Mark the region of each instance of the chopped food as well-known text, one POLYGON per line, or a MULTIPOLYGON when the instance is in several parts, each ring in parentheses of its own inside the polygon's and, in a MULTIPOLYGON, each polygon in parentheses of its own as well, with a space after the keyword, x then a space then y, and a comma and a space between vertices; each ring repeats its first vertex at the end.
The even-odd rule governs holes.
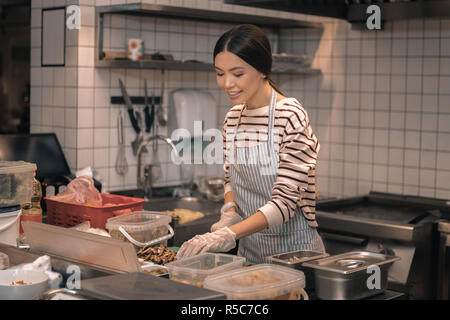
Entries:
POLYGON ((141 258, 145 260, 143 261, 150 261, 157 264, 165 264, 173 261, 176 260, 176 254, 174 251, 168 250, 164 245, 161 245, 152 247, 150 246, 146 246, 141 249, 137 252, 138 258, 141 258))
POLYGON ((160 269, 147 270, 143 270, 143 272, 151 274, 157 276, 165 274, 167 274, 167 271, 163 268, 158 268, 160 269))
POLYGON ((10 284, 11 285, 13 286, 18 285, 29 285, 32 283, 30 282, 26 282, 22 280, 17 280, 19 281, 15 281, 10 284))
POLYGON ((177 219, 179 224, 184 224, 193 221, 197 220, 204 217, 203 213, 198 211, 194 211, 187 209, 175 208, 177 209, 171 210, 173 211, 168 210, 166 211, 173 219, 177 219))

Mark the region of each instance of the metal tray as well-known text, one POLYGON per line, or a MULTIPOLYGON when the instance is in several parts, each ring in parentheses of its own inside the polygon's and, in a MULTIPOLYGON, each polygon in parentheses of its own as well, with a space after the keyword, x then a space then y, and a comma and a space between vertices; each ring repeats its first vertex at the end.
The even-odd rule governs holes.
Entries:
POLYGON ((275 264, 281 265, 287 267, 296 269, 304 272, 306 281, 305 288, 307 292, 314 289, 314 274, 313 269, 303 266, 303 263, 314 260, 324 258, 329 256, 329 254, 317 251, 296 250, 298 251, 294 251, 268 256, 267 259, 275 264))
POLYGON ((387 255, 365 251, 353 251, 321 259, 303 263, 303 267, 308 267, 314 270, 314 287, 316 296, 320 299, 333 300, 351 300, 362 299, 382 293, 387 289, 388 275, 389 269, 394 262, 401 259, 400 257, 387 255), (378 281, 373 285, 372 273, 367 271, 370 266, 375 266, 379 267, 378 281))
POLYGON ((373 265, 380 266, 393 263, 394 262, 400 260, 400 257, 365 251, 353 251, 325 258, 307 262, 304 263, 303 266, 325 271, 335 272, 346 275, 367 270, 368 267, 373 265))

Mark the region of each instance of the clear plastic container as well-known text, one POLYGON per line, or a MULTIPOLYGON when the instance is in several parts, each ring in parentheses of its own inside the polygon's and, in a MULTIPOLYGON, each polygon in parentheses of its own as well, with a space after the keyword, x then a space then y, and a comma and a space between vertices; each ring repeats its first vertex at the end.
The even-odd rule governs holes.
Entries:
POLYGON ((166 264, 169 273, 170 279, 199 287, 203 287, 203 283, 206 277, 212 275, 221 273, 241 267, 245 261, 245 257, 240 257, 228 254, 210 253, 205 253, 180 260, 179 260, 166 264))
POLYGON ((146 245, 151 245, 161 243, 167 246, 167 240, 173 236, 173 230, 170 226, 171 219, 170 215, 162 212, 143 211, 140 211, 111 218, 107 220, 105 227, 113 238, 127 240, 134 244, 137 247, 142 247, 146 245))
POLYGON ((305 286, 305 277, 302 271, 276 265, 266 264, 259 264, 253 266, 216 275, 211 276, 205 279, 203 287, 226 294, 228 300, 299 300, 302 296, 305 300, 309 298, 304 290, 305 286))
POLYGON ((36 164, 22 161, 0 161, 0 207, 5 207, 24 204, 30 202, 32 193, 34 171, 38 170, 36 164))

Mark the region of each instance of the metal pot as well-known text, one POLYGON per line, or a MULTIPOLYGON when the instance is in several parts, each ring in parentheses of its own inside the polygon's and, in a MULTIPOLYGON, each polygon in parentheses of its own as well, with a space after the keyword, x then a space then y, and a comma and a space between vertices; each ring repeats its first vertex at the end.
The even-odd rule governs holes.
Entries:
POLYGON ((394 262, 401 259, 400 257, 387 255, 365 251, 352 251, 345 253, 304 263, 303 266, 314 269, 315 293, 319 299, 332 300, 353 300, 366 298, 381 293, 385 291, 387 287, 388 273, 389 269, 394 262))

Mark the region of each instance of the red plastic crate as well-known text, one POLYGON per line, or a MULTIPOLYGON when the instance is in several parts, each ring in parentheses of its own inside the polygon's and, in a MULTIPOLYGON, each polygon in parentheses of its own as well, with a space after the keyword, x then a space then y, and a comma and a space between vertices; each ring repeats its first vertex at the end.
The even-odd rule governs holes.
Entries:
POLYGON ((128 214, 135 211, 142 211, 144 199, 101 193, 104 204, 110 204, 109 206, 103 207, 94 207, 81 204, 66 203, 44 198, 46 202, 47 222, 48 224, 66 227, 72 227, 84 222, 89 221, 92 228, 100 228, 105 229, 106 220, 119 215, 128 214))

